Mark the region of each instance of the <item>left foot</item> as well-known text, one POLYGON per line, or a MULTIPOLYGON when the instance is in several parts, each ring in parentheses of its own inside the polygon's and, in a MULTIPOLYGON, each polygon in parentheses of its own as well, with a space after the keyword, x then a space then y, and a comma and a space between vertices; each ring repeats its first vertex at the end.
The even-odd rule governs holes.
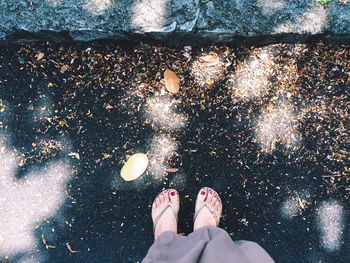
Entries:
POLYGON ((173 189, 168 189, 161 192, 156 198, 153 203, 152 208, 152 218, 154 225, 154 232, 155 240, 163 232, 167 231, 171 231, 177 234, 177 217, 179 209, 179 195, 177 191, 173 189))
POLYGON ((218 194, 212 189, 208 187, 203 187, 199 192, 197 197, 195 209, 194 226, 194 231, 202 227, 218 227, 222 211, 222 203, 220 198, 218 194))

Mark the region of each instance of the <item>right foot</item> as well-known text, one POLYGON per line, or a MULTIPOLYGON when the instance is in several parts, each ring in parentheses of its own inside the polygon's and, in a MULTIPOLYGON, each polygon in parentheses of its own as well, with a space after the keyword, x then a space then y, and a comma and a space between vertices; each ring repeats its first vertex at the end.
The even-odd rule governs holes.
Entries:
POLYGON ((200 190, 197 197, 195 209, 194 230, 207 226, 212 227, 216 227, 218 226, 222 211, 222 203, 217 193, 210 188, 206 187, 200 190))
POLYGON ((156 198, 153 203, 152 208, 152 219, 154 223, 154 232, 155 240, 163 232, 167 231, 171 231, 177 233, 177 216, 179 209, 179 195, 177 191, 173 189, 168 189, 161 192, 156 198))

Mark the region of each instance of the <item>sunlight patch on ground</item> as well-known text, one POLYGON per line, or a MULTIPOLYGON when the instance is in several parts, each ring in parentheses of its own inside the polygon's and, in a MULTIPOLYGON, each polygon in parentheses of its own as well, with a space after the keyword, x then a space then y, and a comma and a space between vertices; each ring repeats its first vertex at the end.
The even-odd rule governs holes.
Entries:
POLYGON ((292 194, 286 198, 281 207, 281 214, 283 218, 290 220, 295 217, 302 214, 305 209, 306 209, 310 202, 309 200, 310 196, 311 195, 307 192, 302 192, 301 194, 297 193, 292 194))
POLYGON ((150 160, 149 171, 156 177, 161 177, 167 174, 167 169, 170 168, 168 163, 172 156, 174 155, 177 148, 178 142, 169 135, 167 134, 155 134, 151 141, 150 146, 150 150, 149 154, 150 160))
POLYGON ((26 255, 19 259, 18 260, 16 263, 34 263, 47 262, 48 260, 47 261, 47 256, 46 256, 42 254, 39 255, 41 256, 35 255, 26 255))
POLYGON ((336 201, 328 201, 322 203, 318 209, 317 216, 317 221, 318 225, 321 235, 321 244, 325 250, 331 252, 339 249, 343 242, 342 238, 344 229, 344 210, 343 206, 336 201))
POLYGON ((255 126, 255 132, 256 140, 259 144, 264 152, 273 152, 276 148, 278 143, 281 143, 286 149, 290 149, 297 146, 301 139, 301 136, 299 132, 299 127, 297 118, 295 114, 292 106, 289 102, 280 100, 275 103, 270 103, 270 105, 264 109, 262 111, 261 115, 257 119, 255 126))
POLYGON ((295 20, 286 22, 277 26, 274 31, 276 33, 293 33, 298 32, 315 34, 324 32, 323 30, 327 24, 327 17, 328 13, 326 9, 321 5, 315 5, 312 9, 308 10, 302 14, 298 16, 295 20))
POLYGON ((192 63, 191 68, 191 74, 194 78, 197 84, 201 86, 210 87, 217 81, 222 78, 224 77, 225 67, 221 62, 215 65, 206 65, 205 63, 201 63, 198 59, 192 63))
MULTIPOLYGON (((167 13, 167 8, 168 0, 147 0, 149 1, 135 0, 131 9, 132 16, 131 21, 133 25, 140 29, 140 31, 153 29, 153 31, 158 31, 167 24, 167 18, 166 20, 167 13)), ((168 29, 172 30, 171 29, 176 23, 168 29)))
POLYGON ((245 101, 261 97, 267 93, 269 89, 270 82, 270 78, 274 71, 274 65, 272 52, 267 48, 263 48, 256 53, 252 55, 241 64, 237 66, 235 73, 229 77, 228 83, 231 91, 232 89, 233 98, 236 98, 245 101))
POLYGON ((99 15, 102 14, 110 8, 112 7, 115 1, 116 0, 86 0, 85 6, 84 6, 86 10, 95 15, 99 15))
POLYGON ((39 226, 46 219, 56 215, 58 210, 63 204, 65 200, 65 186, 69 179, 69 168, 62 162, 56 162, 40 169, 31 171, 23 178, 19 180, 14 177, 17 171, 19 163, 19 159, 13 151, 7 149, 2 142, 0 156, 0 165, 2 168, 0 171, 0 256, 5 257, 12 256, 18 253, 30 252, 36 248, 37 241, 34 235, 34 229, 39 226))
POLYGON ((186 125, 186 117, 184 114, 176 113, 176 100, 169 97, 163 96, 155 96, 147 100, 146 104, 145 113, 147 119, 150 120, 151 124, 156 127, 162 129, 172 131, 182 128, 186 125))
POLYGON ((267 14, 270 13, 277 11, 282 8, 283 8, 285 4, 285 0, 276 0, 270 1, 262 0, 258 0, 257 5, 262 9, 263 13, 267 14))

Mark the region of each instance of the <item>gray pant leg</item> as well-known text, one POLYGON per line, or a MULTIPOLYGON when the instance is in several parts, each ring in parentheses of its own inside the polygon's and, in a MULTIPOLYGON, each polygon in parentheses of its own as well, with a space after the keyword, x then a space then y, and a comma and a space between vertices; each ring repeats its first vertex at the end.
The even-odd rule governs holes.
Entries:
MULTIPOLYGON (((246 263, 274 263, 273 259, 268 255, 266 251, 257 244, 253 242, 247 241, 237 241, 233 242, 231 238, 225 230, 216 227, 200 229, 198 234, 208 241, 200 259, 199 262, 202 263, 229 262, 246 263)), ((196 234, 196 230, 195 232, 192 234, 196 234)))
POLYGON ((188 236, 182 236, 169 231, 161 234, 151 247, 148 252, 142 263, 197 263, 217 263, 233 262, 242 263, 274 263, 273 259, 268 255, 266 251, 257 244, 249 241, 237 241, 233 242, 227 232, 222 229, 214 227, 204 227, 195 231, 188 236))

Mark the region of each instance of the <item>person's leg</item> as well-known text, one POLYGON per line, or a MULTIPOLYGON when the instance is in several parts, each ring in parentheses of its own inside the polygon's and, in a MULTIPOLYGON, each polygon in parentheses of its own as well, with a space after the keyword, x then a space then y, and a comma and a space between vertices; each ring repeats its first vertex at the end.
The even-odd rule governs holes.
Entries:
POLYGON ((172 206, 179 199, 171 198, 172 194, 168 195, 164 194, 157 197, 152 207, 152 217, 154 224, 155 241, 149 250, 142 262, 145 263, 190 263, 197 262, 202 263, 229 262, 252 263, 258 262, 265 263, 274 262, 263 249, 255 243, 246 241, 241 241, 233 242, 227 232, 217 227, 221 215, 222 205, 220 198, 215 191, 209 188, 202 188, 198 195, 196 205, 196 211, 194 219, 194 232, 187 237, 176 234, 177 229, 176 222, 174 228, 174 221, 164 222, 158 226, 164 216, 171 220, 177 218, 178 206, 172 206), (172 208, 168 207, 170 204, 172 208), (257 256, 259 260, 256 261, 257 256))
POLYGON ((250 241, 236 241, 237 245, 239 245, 239 249, 245 254, 248 259, 249 257, 250 262, 269 263, 274 262, 270 255, 258 244, 254 242, 250 241))
POLYGON ((154 231, 155 239, 154 243, 150 248, 142 263, 159 263, 163 262, 170 263, 188 263, 197 262, 204 248, 206 243, 203 241, 196 242, 195 244, 190 243, 186 236, 177 235, 177 215, 179 208, 179 195, 175 190, 170 189, 164 191, 155 198, 152 207, 152 219, 154 223, 154 231))
POLYGON ((207 243, 203 240, 197 240, 189 239, 188 236, 183 236, 170 231, 167 231, 160 234, 158 238, 154 242, 154 243, 150 248, 142 263, 193 263, 198 262, 207 243))
POLYGON ((229 235, 226 231, 218 227, 203 227, 198 229, 192 233, 188 237, 188 242, 194 244, 201 242, 205 242, 205 246, 198 260, 199 263, 233 262, 248 263, 274 263, 273 259, 269 256, 267 252, 257 244, 253 242, 249 241, 233 241, 229 235))
POLYGON ((233 242, 231 238, 226 231, 218 227, 222 209, 222 203, 220 198, 214 190, 209 188, 202 188, 199 192, 196 201, 194 223, 194 232, 189 235, 190 242, 195 243, 200 240, 206 242, 206 245, 202 252, 199 262, 202 263, 229 262, 252 263, 271 263, 275 261, 256 243, 248 241, 239 241, 233 242))

